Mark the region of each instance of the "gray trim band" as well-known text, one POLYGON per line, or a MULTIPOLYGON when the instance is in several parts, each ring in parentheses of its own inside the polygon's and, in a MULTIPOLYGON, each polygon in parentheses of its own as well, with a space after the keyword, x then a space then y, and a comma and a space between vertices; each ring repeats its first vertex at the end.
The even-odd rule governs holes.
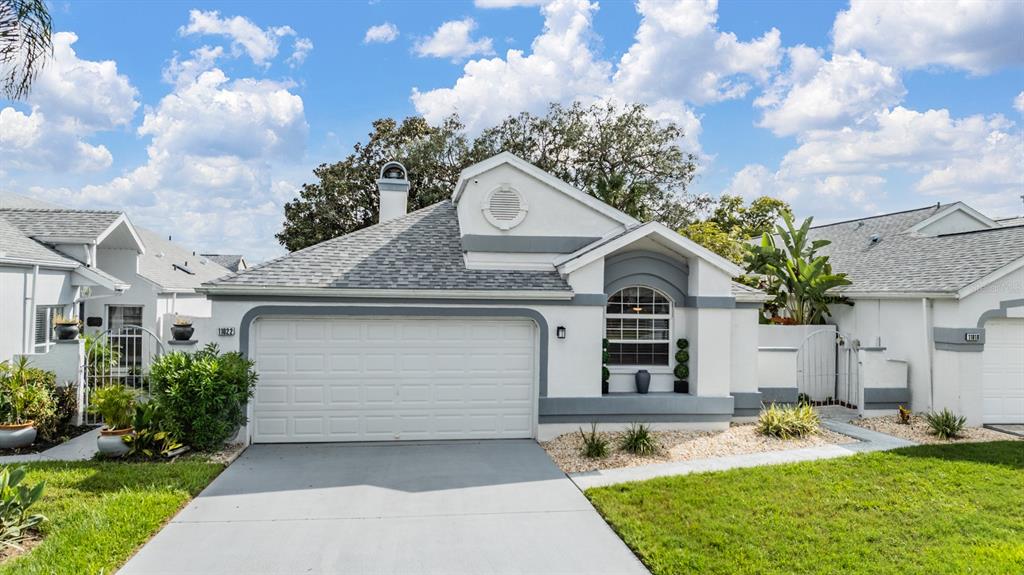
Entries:
POLYGON ((909 388, 864 388, 864 402, 866 406, 868 405, 881 403, 888 404, 902 404, 907 405, 910 401, 910 392, 909 388))
POLYGON ((763 403, 796 403, 798 399, 798 387, 764 387, 758 389, 761 393, 763 403))
POLYGON ((685 307, 694 308, 716 308, 733 309, 737 307, 735 297, 727 296, 686 296, 685 301, 685 307))
POLYGON ((663 292, 673 300, 675 307, 683 307, 686 297, 686 291, 689 281, 689 267, 687 262, 674 259, 663 254, 648 250, 632 250, 605 258, 604 281, 605 294, 613 294, 626 287, 642 285, 657 289, 663 292))
POLYGON ((594 423, 662 423, 727 422, 731 421, 731 415, 723 414, 636 414, 625 413, 619 414, 567 415, 540 415, 538 424, 571 423, 585 424, 594 423))
POLYGON ((616 393, 595 397, 542 397, 539 401, 539 416, 573 416, 590 417, 604 415, 623 417, 630 415, 717 415, 732 416, 734 400, 732 397, 704 397, 668 392, 658 392, 648 394, 616 393))
POLYGON ((980 352, 984 350, 985 338, 985 332, 984 328, 961 328, 933 327, 933 338, 935 349, 939 350, 957 352, 980 352), (966 336, 968 333, 981 335, 979 341, 967 341, 966 336))
POLYGON ((734 307, 738 309, 758 309, 758 310, 762 308, 763 304, 759 302, 744 302, 736 301, 734 307))
POLYGON ((743 417, 755 416, 759 414, 762 406, 762 392, 736 392, 731 394, 734 399, 734 416, 743 417))
POLYGON ((999 302, 999 308, 985 311, 979 317, 977 324, 977 328, 982 328, 987 321, 994 319, 1008 318, 1008 309, 1012 307, 1024 307, 1024 299, 1012 299, 999 302))
POLYGON ((572 305, 591 306, 595 306, 606 307, 608 295, 601 293, 595 293, 593 294, 575 294, 572 301, 572 305))
POLYGON ((462 249, 467 252, 514 253, 550 253, 567 254, 572 253, 601 239, 596 237, 560 236, 513 236, 479 235, 468 234, 461 237, 462 249))
POLYGON ((767 347, 759 347, 757 348, 759 352, 797 352, 799 349, 796 347, 770 346, 772 347, 765 346, 767 347))
POLYGON ((539 329, 539 369, 538 378, 539 394, 542 399, 547 395, 548 371, 548 349, 549 331, 547 322, 539 312, 530 309, 504 308, 428 308, 406 307, 356 307, 334 306, 290 306, 271 305, 253 307, 246 312, 241 319, 239 327, 239 351, 248 358, 250 327, 256 318, 266 316, 307 316, 311 315, 367 317, 378 316, 449 317, 502 317, 525 318, 534 321, 539 329))
POLYGON ((306 302, 332 304, 373 304, 396 305, 460 305, 471 306, 494 305, 551 306, 567 306, 571 305, 594 306, 604 306, 608 300, 606 294, 575 294, 572 299, 561 300, 505 299, 483 300, 479 299, 431 298, 390 298, 344 297, 289 296, 249 294, 211 294, 207 297, 212 301, 268 302, 275 303, 291 303, 306 302))

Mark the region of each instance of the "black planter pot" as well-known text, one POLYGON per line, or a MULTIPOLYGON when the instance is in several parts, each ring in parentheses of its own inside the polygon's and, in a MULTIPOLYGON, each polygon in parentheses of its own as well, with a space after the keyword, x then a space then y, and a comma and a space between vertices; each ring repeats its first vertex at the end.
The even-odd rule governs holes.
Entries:
POLYGON ((172 336, 175 341, 189 341, 194 333, 194 327, 191 325, 173 325, 171 328, 171 332, 172 336))
POLYGON ((675 393, 688 394, 689 392, 689 385, 688 381, 682 380, 675 380, 673 389, 675 393))
POLYGON ((646 370, 639 370, 635 375, 635 381, 638 394, 647 394, 649 391, 651 374, 646 370))
POLYGON ((602 395, 607 395, 609 392, 609 381, 605 380, 606 381, 602 381, 602 385, 601 387, 602 391, 602 395))
POLYGON ((80 332, 79 328, 77 324, 59 324, 54 327, 54 332, 58 340, 73 340, 77 338, 80 332))

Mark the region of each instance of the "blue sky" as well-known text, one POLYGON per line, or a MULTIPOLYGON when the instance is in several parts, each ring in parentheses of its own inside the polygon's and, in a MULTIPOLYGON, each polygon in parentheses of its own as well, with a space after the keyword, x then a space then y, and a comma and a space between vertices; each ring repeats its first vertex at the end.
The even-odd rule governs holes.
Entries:
POLYGON ((511 112, 543 110, 548 102, 615 100, 645 102, 660 119, 680 123, 688 132, 682 145, 700 155, 701 171, 691 190, 709 194, 775 195, 791 202, 799 213, 827 221, 962 199, 994 217, 1024 214, 1024 136, 1021 126, 1024 109, 1024 4, 1017 2, 622 2, 575 0, 478 0, 474 2, 380 2, 339 3, 179 2, 53 2, 56 55, 26 102, 0 102, 0 190, 76 207, 125 209, 135 221, 204 251, 243 252, 256 261, 281 252, 272 235, 279 230, 283 205, 319 163, 341 159, 379 117, 421 114, 434 121, 457 109, 475 132, 511 112))

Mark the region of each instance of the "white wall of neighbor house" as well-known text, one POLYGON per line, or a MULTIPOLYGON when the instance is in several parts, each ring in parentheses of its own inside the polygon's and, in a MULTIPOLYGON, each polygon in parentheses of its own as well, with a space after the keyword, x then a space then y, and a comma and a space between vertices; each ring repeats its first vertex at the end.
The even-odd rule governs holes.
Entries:
POLYGON ((621 223, 552 188, 539 180, 508 164, 502 164, 480 175, 468 182, 457 206, 461 234, 466 235, 528 236, 558 236, 601 237, 617 228, 624 229, 621 223), (484 217, 483 208, 490 193, 501 186, 509 186, 521 194, 528 207, 527 215, 520 224, 507 231, 497 229, 484 217))
MULTIPOLYGON (((69 271, 40 268, 38 274, 38 287, 33 291, 33 266, 24 266, 2 265, 0 269, 0 361, 9 360, 16 354, 24 353, 26 331, 30 330, 35 306, 70 305, 74 296, 74 289, 71 284, 69 271), (31 303, 33 309, 28 309, 26 303, 31 303), (34 292, 35 300, 30 302, 34 292)), ((34 334, 28 333, 30 349, 34 341, 34 334)))

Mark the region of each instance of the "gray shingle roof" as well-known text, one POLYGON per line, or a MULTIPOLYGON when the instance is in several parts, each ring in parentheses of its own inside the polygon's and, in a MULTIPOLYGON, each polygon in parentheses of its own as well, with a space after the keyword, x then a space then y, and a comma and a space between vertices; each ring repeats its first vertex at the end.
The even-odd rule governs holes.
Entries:
POLYGON ((820 253, 829 255, 834 271, 847 273, 853 284, 837 290, 847 294, 886 292, 934 292, 953 293, 1024 256, 1024 226, 1010 226, 980 231, 934 236, 923 236, 906 231, 946 207, 932 206, 927 208, 811 228, 811 238, 832 240, 832 244, 822 249, 820 253), (875 233, 881 238, 876 244, 870 240, 875 233))
POLYGON ((206 282, 211 281, 229 274, 230 270, 177 244, 165 239, 162 235, 144 228, 136 228, 146 248, 145 253, 139 256, 139 274, 164 289, 173 291, 194 289, 206 282), (193 274, 187 273, 174 265, 189 269, 193 274))
POLYGON ((110 227, 117 218, 121 216, 121 212, 113 211, 94 211, 42 208, 0 208, 0 216, 7 220, 21 231, 24 235, 35 238, 52 237, 96 238, 110 227))
POLYGON ((44 265, 54 265, 60 267, 78 267, 80 263, 59 253, 28 237, 16 227, 4 219, 4 215, 0 214, 0 261, 13 261, 44 265))
POLYGON ((446 200, 399 218, 363 229, 292 253, 210 283, 211 286, 255 286, 369 289, 572 291, 567 282, 555 271, 474 270, 465 268, 456 211, 452 203, 446 200))
POLYGON ((234 254, 200 254, 203 256, 232 272, 237 272, 243 260, 243 256, 234 254))

